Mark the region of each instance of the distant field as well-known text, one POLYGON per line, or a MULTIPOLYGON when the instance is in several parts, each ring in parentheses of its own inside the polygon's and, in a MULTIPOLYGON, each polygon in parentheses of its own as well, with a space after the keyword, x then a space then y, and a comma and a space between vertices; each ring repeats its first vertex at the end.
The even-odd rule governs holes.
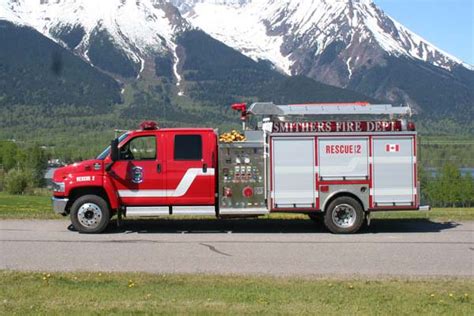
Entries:
POLYGON ((334 315, 416 315, 420 314, 435 315, 472 315, 472 298, 474 294, 474 279, 441 279, 411 280, 316 279, 225 276, 193 275, 155 275, 132 273, 54 273, 50 274, 2 271, 0 275, 0 314, 108 314, 112 313, 127 314, 133 313, 148 314, 194 314, 198 315, 259 314, 273 315, 277 314, 334 315))
MULTIPOLYGON (((62 216, 54 214, 51 207, 51 199, 47 196, 23 196, 11 195, 0 192, 0 219, 65 219, 62 216)), ((474 208, 437 208, 429 212, 387 212, 373 213, 372 219, 382 218, 401 219, 421 219, 465 221, 474 220, 474 208)), ((305 220, 308 216, 301 215, 271 214, 273 215, 263 217, 263 219, 267 218, 274 219, 291 219, 296 218, 305 220)))

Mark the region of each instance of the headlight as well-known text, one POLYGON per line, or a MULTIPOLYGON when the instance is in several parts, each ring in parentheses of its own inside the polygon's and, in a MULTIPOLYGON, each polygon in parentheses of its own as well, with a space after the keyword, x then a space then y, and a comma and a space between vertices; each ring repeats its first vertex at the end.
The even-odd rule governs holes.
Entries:
POLYGON ((65 192, 65 183, 63 182, 53 182, 53 191, 56 192, 65 192))

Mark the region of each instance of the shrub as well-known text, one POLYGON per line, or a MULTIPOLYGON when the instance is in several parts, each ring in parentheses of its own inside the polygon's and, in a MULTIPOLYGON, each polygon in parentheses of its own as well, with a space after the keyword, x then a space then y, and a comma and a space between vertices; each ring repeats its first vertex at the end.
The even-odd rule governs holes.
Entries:
POLYGON ((0 191, 3 191, 4 189, 5 176, 5 172, 1 167, 0 170, 0 191))
POLYGON ((13 169, 6 174, 5 179, 5 188, 8 193, 13 194, 23 194, 31 184, 32 180, 32 176, 30 171, 13 169))

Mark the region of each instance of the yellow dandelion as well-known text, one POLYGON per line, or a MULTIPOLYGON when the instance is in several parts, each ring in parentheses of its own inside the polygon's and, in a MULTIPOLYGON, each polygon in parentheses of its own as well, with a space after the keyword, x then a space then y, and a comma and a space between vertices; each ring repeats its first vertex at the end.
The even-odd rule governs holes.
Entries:
POLYGON ((431 297, 435 297, 435 295, 433 294, 430 295, 431 297))
POLYGON ((449 297, 453 297, 454 296, 453 293, 449 293, 449 297))

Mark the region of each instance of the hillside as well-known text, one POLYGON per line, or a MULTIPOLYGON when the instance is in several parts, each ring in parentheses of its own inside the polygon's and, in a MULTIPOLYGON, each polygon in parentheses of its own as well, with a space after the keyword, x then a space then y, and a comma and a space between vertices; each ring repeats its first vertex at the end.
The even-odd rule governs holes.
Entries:
POLYGON ((120 101, 120 87, 116 81, 85 62, 72 53, 29 27, 18 26, 9 22, 0 20, 0 107, 22 104, 36 105, 43 107, 57 106, 63 104, 73 104, 79 106, 92 106, 98 111, 104 111, 104 108, 120 101))

